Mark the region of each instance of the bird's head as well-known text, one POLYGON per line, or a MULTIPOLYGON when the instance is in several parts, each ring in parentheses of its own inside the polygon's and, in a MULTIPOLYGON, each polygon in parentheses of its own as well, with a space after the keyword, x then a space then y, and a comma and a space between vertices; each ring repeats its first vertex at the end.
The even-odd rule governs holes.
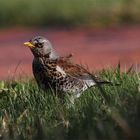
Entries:
POLYGON ((24 45, 30 48, 35 58, 36 57, 47 57, 51 59, 57 59, 59 56, 58 55, 52 47, 51 43, 45 38, 41 36, 39 36, 32 38, 29 42, 25 42, 24 45))

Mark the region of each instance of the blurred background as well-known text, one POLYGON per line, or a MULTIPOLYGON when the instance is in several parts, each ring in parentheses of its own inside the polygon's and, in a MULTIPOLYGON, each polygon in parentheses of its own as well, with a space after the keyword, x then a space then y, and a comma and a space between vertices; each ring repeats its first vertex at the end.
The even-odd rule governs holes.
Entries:
POLYGON ((47 37, 52 43, 55 47, 58 52, 62 55, 66 55, 73 52, 73 60, 76 63, 81 63, 88 66, 90 70, 95 72, 104 68, 112 67, 116 67, 120 60, 123 70, 127 69, 129 67, 133 64, 137 66, 137 69, 139 69, 140 57, 140 14, 140 0, 58 0, 19 0, 6 0, 2 1, 2 0, 0 2, 0 79, 5 79, 10 77, 14 77, 18 75, 32 75, 32 70, 31 65, 33 57, 29 49, 23 46, 23 43, 28 40, 37 35, 41 35, 47 37))

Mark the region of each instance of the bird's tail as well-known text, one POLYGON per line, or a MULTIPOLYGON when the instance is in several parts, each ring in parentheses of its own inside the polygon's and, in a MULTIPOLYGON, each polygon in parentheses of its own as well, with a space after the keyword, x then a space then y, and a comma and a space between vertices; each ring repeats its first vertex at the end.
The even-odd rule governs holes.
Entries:
POLYGON ((86 69, 82 66, 78 66, 85 71, 87 73, 88 73, 93 80, 96 84, 98 86, 106 84, 107 85, 115 86, 119 86, 121 84, 119 83, 114 83, 111 81, 105 81, 101 80, 98 76, 94 75, 91 73, 86 69))
POLYGON ((109 85, 114 86, 119 86, 121 84, 117 83, 114 83, 110 81, 96 81, 96 84, 102 85, 106 84, 104 85, 108 85, 111 86, 109 85))

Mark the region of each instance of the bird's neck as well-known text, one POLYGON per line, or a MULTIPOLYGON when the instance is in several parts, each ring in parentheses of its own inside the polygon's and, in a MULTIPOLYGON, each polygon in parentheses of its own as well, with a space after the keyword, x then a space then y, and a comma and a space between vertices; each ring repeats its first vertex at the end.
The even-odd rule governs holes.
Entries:
POLYGON ((49 59, 51 60, 55 60, 59 58, 59 56, 57 52, 56 52, 53 48, 49 54, 49 59))
POLYGON ((34 54, 35 58, 39 59, 42 58, 48 60, 56 60, 60 57, 59 56, 53 49, 51 52, 43 55, 35 55, 34 54))

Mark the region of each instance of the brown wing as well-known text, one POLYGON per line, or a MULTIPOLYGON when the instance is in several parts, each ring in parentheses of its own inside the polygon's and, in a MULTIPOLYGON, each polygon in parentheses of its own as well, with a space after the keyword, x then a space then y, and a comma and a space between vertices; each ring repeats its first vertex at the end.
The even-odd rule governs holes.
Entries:
POLYGON ((72 76, 81 78, 81 79, 85 78, 83 79, 91 79, 97 83, 106 84, 108 84, 112 83, 110 81, 106 81, 102 80, 98 77, 97 76, 92 74, 86 69, 84 67, 77 64, 74 64, 70 61, 65 60, 67 59, 60 59, 62 58, 58 59, 56 64, 62 68, 63 68, 64 71, 68 74, 72 76))
POLYGON ((71 61, 64 59, 61 58, 57 60, 57 65, 61 67, 61 69, 62 67, 64 71, 68 74, 72 76, 81 76, 87 74, 88 74, 84 68, 82 68, 82 66, 75 64, 74 65, 71 61))

